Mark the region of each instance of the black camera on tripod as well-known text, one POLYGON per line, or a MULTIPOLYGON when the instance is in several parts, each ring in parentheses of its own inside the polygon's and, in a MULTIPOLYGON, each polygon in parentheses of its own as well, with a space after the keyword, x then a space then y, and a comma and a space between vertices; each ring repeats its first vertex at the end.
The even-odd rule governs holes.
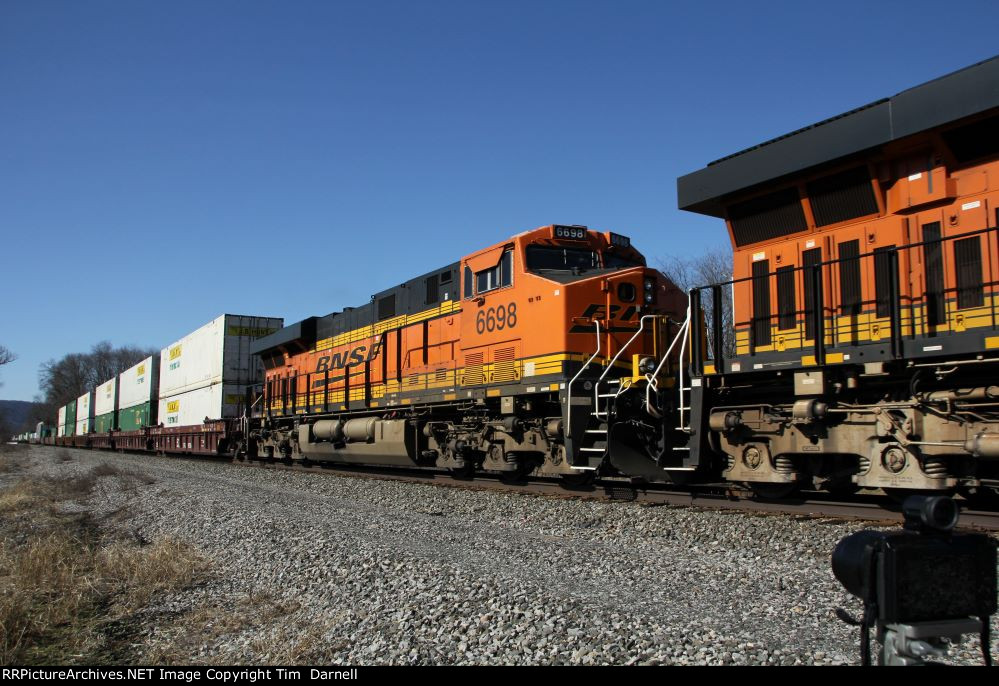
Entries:
POLYGON ((888 532, 865 530, 846 537, 837 544, 832 556, 833 573, 850 593, 861 598, 865 607, 863 619, 858 622, 839 608, 836 615, 848 623, 861 626, 861 658, 864 665, 870 664, 869 629, 874 624, 881 645, 880 665, 925 665, 925 658, 946 654, 945 640, 957 642, 963 634, 980 633, 985 664, 991 665, 989 646, 989 617, 997 611, 997 543, 987 535, 951 533, 959 517, 958 506, 953 499, 936 496, 910 496, 903 504, 904 530, 888 532))

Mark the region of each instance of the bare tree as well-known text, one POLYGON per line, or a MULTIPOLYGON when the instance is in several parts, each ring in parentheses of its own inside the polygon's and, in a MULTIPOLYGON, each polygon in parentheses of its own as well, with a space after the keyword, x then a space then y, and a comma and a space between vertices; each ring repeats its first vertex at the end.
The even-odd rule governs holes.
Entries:
MULTIPOLYGON (((731 285, 733 257, 731 250, 724 248, 712 248, 697 256, 684 259, 673 256, 662 257, 658 262, 659 269, 675 284, 684 291, 724 283, 720 290, 720 302, 723 327, 723 352, 726 358, 735 355, 735 344, 731 285)), ((709 354, 714 358, 714 311, 716 304, 710 289, 701 290, 701 300, 706 330, 709 354)))
MULTIPOLYGON (((17 359, 17 357, 14 353, 4 346, 0 345, 0 366, 5 365, 17 359)), ((0 439, 5 440, 10 429, 4 416, 0 412, 0 439)))
POLYGON ((159 352, 155 350, 128 346, 116 348, 106 340, 93 345, 90 353, 71 353, 58 360, 49 360, 41 365, 39 371, 39 386, 44 395, 44 402, 50 417, 55 410, 121 373, 147 357, 159 352))

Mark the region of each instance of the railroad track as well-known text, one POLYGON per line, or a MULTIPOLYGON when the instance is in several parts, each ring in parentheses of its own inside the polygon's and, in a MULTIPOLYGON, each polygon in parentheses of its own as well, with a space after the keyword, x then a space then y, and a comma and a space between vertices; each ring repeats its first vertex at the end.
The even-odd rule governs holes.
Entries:
MULTIPOLYGON (((474 478, 457 478, 445 473, 420 468, 392 468, 390 472, 381 468, 331 463, 289 463, 278 460, 251 460, 233 459, 231 464, 257 468, 318 474, 322 473, 351 478, 363 478, 425 484, 438 487, 509 493, 530 496, 610 502, 631 502, 649 506, 690 507, 707 510, 740 512, 767 516, 779 514, 812 519, 864 521, 873 525, 892 526, 904 521, 899 505, 885 496, 859 495, 848 501, 817 492, 804 493, 799 497, 776 500, 761 499, 747 490, 737 490, 730 484, 714 484, 685 487, 631 482, 626 479, 604 478, 584 487, 570 488, 557 479, 537 477, 517 482, 508 482, 490 474, 476 474, 474 478)), ((962 510, 957 530, 999 531, 999 512, 969 508, 966 501, 958 500, 962 510)), ((186 455, 173 458, 197 461, 215 460, 219 458, 186 455)), ((148 457, 148 452, 118 450, 123 453, 148 457)), ((73 450, 89 450, 85 448, 66 448, 73 450)))
MULTIPOLYGON (((819 493, 808 493, 801 497, 778 500, 759 499, 747 491, 734 491, 729 483, 685 488, 635 483, 622 479, 601 479, 586 487, 570 488, 555 479, 534 478, 520 482, 506 482, 495 476, 477 474, 474 478, 460 479, 444 473, 415 469, 400 469, 389 472, 376 468, 327 463, 291 464, 275 461, 233 460, 235 464, 260 468, 311 473, 328 473, 346 477, 374 479, 426 484, 438 487, 509 493, 533 496, 611 502, 631 502, 649 506, 692 507, 708 510, 724 510, 758 515, 779 514, 816 519, 864 521, 876 525, 892 526, 902 522, 904 518, 898 505, 884 496, 858 496, 854 501, 845 501, 819 493)), ((999 531, 999 512, 966 508, 961 501, 962 508, 958 530, 999 531)))

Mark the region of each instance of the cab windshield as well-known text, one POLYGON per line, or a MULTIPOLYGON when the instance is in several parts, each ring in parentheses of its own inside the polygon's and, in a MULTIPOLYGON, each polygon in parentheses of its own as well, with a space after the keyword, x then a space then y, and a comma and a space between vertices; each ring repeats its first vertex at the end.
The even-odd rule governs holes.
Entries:
POLYGON ((570 247, 531 245, 526 248, 526 264, 529 271, 553 270, 558 271, 571 271, 577 273, 598 269, 618 269, 639 266, 644 266, 640 260, 611 252, 602 253, 602 266, 600 255, 595 251, 579 247, 570 247))
POLYGON ((618 269, 645 265, 638 259, 614 253, 603 252, 603 263, 605 268, 618 269))
POLYGON ((571 248, 556 246, 546 246, 531 245, 526 248, 527 270, 552 270, 581 271, 598 268, 599 264, 596 251, 579 248, 571 248))

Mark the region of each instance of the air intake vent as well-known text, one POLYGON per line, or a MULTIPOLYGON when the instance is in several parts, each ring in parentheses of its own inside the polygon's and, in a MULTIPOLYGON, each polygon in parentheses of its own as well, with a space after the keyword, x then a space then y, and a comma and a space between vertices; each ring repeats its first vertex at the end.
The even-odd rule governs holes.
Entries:
POLYGON ((396 298, 394 293, 378 300, 378 320, 380 321, 395 316, 396 308, 396 298))
POLYGON ((769 195, 728 206, 728 213, 737 247, 760 242, 804 231, 807 227, 806 221, 796 188, 789 188, 769 195))
POLYGON ((447 370, 442 368, 435 370, 435 381, 439 383, 443 383, 447 381, 447 370))
POLYGON ((485 383, 483 364, 483 353, 475 353, 465 355, 465 367, 463 381, 463 385, 479 385, 485 383))
POLYGON ((507 348, 497 349, 494 354, 493 382, 508 382, 517 380, 515 357, 515 350, 512 346, 507 348))
POLYGON ((426 304, 436 304, 439 300, 439 275, 435 274, 426 278, 426 304))
POLYGON ((862 166, 811 182, 806 187, 817 227, 878 213, 878 207, 867 168, 862 166))
POLYGON ((957 294, 957 305, 959 309, 982 306, 984 302, 983 291, 981 240, 978 235, 964 239, 955 241, 953 249, 956 274, 957 294))

